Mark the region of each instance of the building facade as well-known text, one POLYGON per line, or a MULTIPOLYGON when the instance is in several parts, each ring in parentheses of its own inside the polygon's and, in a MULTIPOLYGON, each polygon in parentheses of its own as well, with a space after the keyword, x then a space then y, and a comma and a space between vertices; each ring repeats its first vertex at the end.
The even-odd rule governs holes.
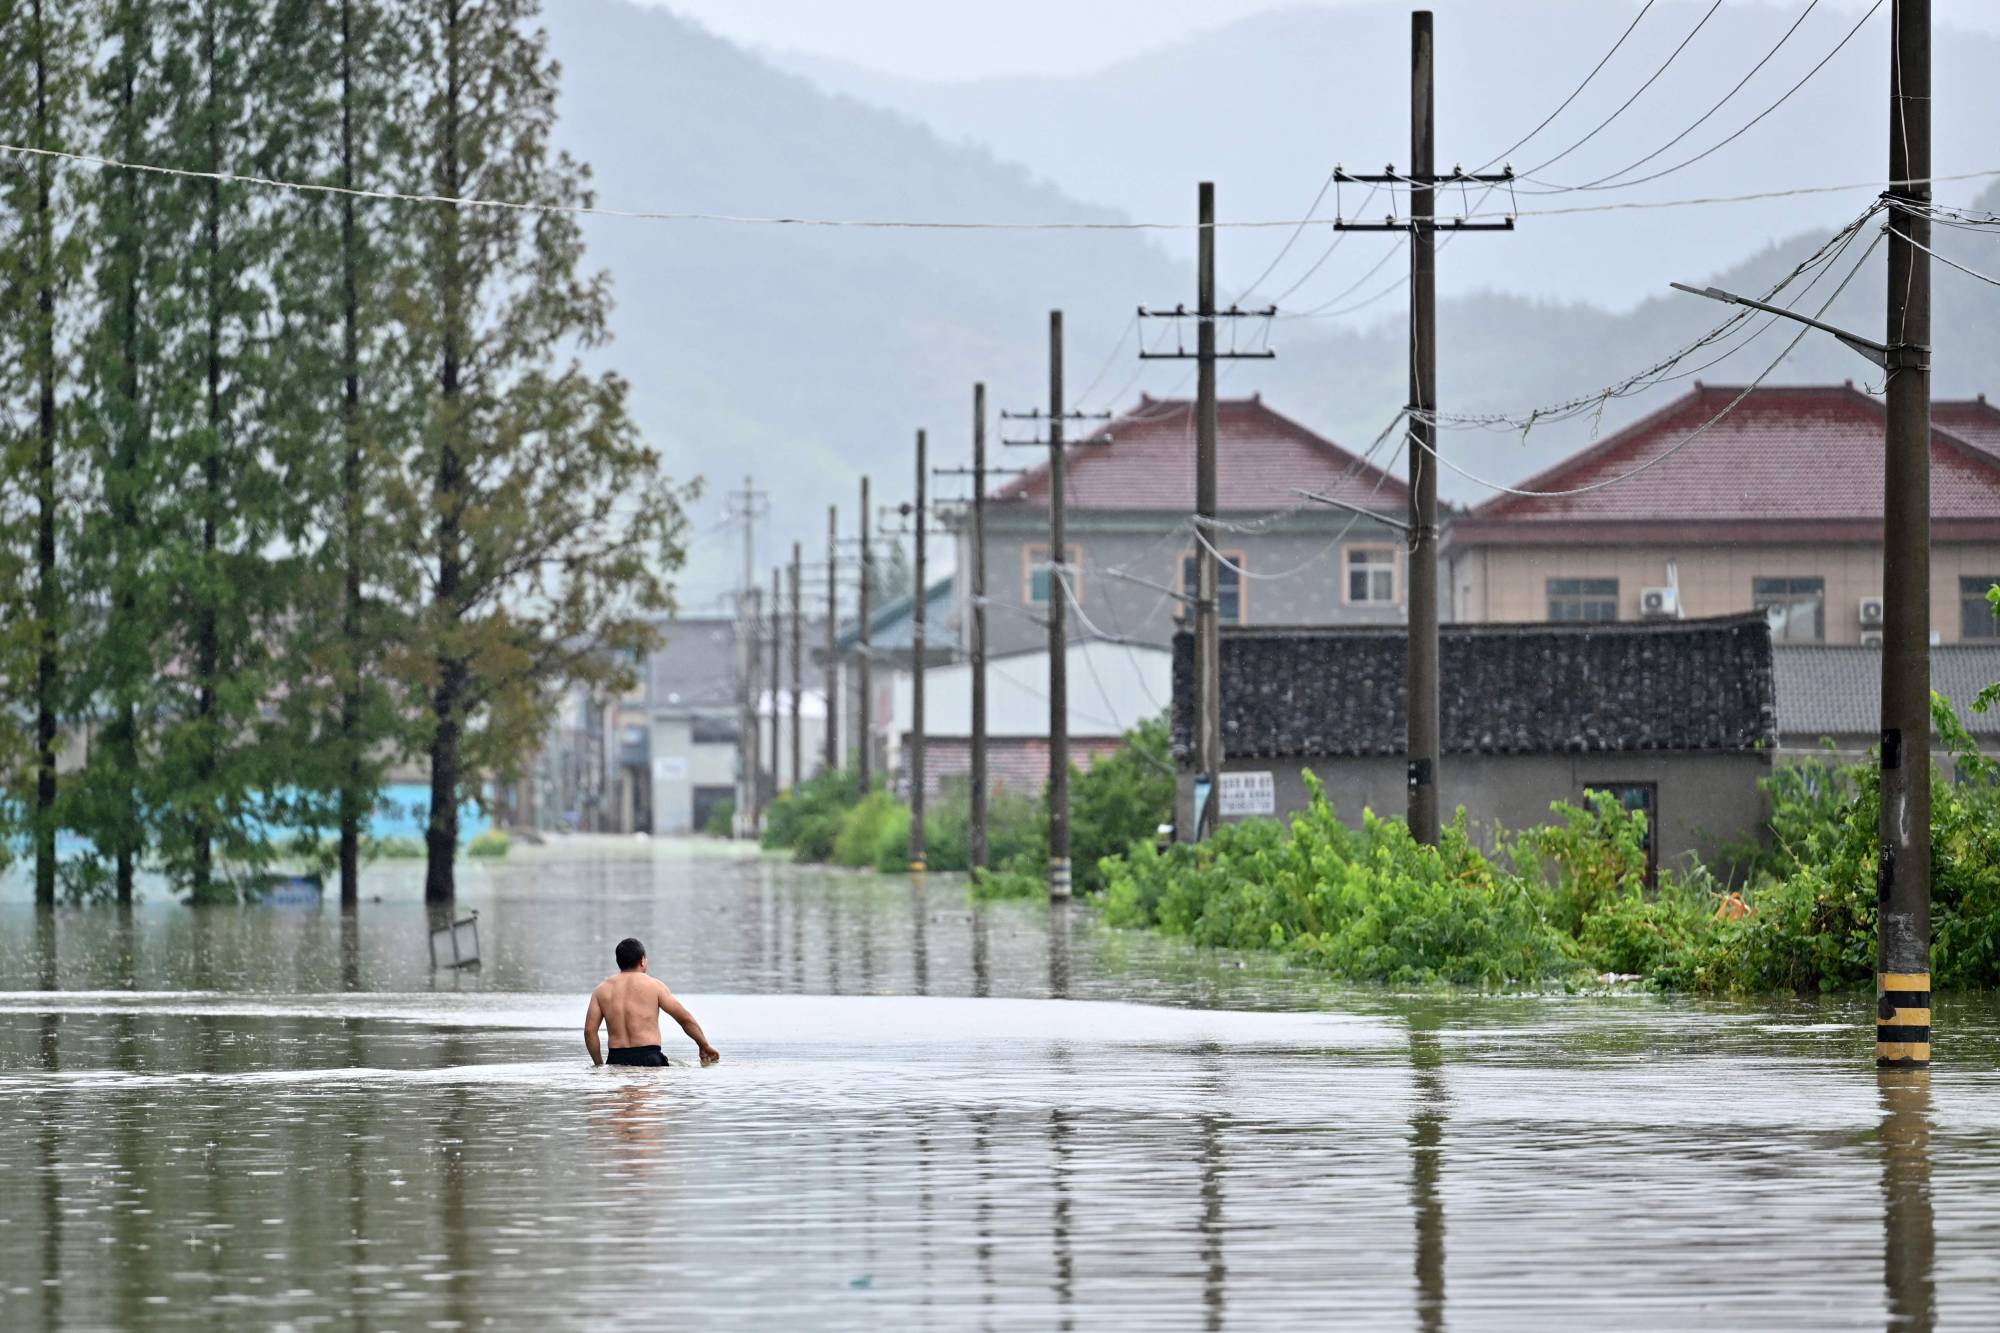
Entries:
MULTIPOLYGON (((1442 753, 1438 783, 1442 810, 1465 809, 1474 836, 1490 847, 1500 831, 1547 823, 1554 801, 1578 803, 1599 790, 1650 816, 1649 849, 1656 867, 1696 859, 1712 863, 1763 832, 1767 805, 1759 783, 1770 771, 1777 722, 1771 640, 1765 618, 1753 614, 1704 620, 1619 624, 1453 625, 1440 632, 1442 753)), ((1400 628, 1270 628, 1225 629, 1220 648, 1224 769, 1218 800, 1222 819, 1295 814, 1309 805, 1308 769, 1321 781, 1334 811, 1357 828, 1365 810, 1399 818, 1407 809, 1405 634, 1400 628)), ((1176 826, 1192 828, 1197 794, 1187 763, 1194 723, 1192 635, 1175 639, 1174 743, 1184 765, 1176 826)))
MULTIPOLYGON (((1400 624, 1404 617, 1404 545, 1399 527, 1368 516, 1377 512, 1400 522, 1408 497, 1402 481, 1288 419, 1255 396, 1218 403, 1217 480, 1220 615, 1226 625, 1400 624), (1355 509, 1310 502, 1300 492, 1323 494, 1355 509)), ((1066 565, 1073 606, 1066 607, 1071 642, 1097 637, 1167 647, 1181 622, 1194 579, 1195 434, 1192 402, 1141 397, 1137 407, 1066 449, 1066 565)), ((993 492, 986 511, 986 553, 989 650, 1001 654, 1044 648, 1056 587, 1050 578, 1048 469, 1045 462, 993 492)), ((970 527, 960 527, 956 568, 966 572, 972 563, 970 527)), ((955 616, 961 635, 969 632, 969 616, 955 616)))
MULTIPOLYGON (((1550 495, 1499 495, 1448 525, 1443 547, 1453 619, 1465 622, 1628 622, 1763 611, 1779 644, 1878 644, 1882 617, 1883 407, 1852 386, 1739 389, 1698 385, 1691 393, 1518 487, 1550 495)), ((1941 643, 2000 641, 2000 623, 1984 596, 2000 579, 2000 414, 1982 400, 1937 404, 1932 444, 1931 626, 1941 643)))

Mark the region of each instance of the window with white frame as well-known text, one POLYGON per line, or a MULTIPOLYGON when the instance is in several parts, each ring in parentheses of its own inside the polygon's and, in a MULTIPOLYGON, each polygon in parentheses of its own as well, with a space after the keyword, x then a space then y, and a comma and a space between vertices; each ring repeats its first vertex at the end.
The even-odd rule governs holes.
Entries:
POLYGON ((1397 547, 1384 545, 1352 545, 1344 548, 1342 561, 1344 578, 1343 599, 1347 605, 1395 605, 1399 600, 1398 573, 1399 565, 1397 547))

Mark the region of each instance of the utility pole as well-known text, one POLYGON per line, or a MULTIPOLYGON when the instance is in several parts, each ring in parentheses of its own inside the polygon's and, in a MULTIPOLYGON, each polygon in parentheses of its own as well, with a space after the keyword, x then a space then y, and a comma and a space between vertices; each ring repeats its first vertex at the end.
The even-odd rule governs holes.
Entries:
POLYGON ((972 482, 970 571, 971 575, 969 656, 971 669, 969 868, 976 871, 986 868, 988 860, 987 676, 987 579, 985 529, 986 480, 993 475, 1020 475, 1025 469, 987 467, 986 458, 986 385, 978 382, 973 389, 972 467, 968 468, 940 468, 933 471, 938 476, 969 476, 972 482))
MULTIPOLYGON (((1195 728, 1195 802, 1193 839, 1199 841, 1213 833, 1219 818, 1219 785, 1223 754, 1220 713, 1219 606, 1219 570, 1214 538, 1218 504, 1217 361, 1225 359, 1269 359, 1276 354, 1270 350, 1217 352, 1216 325, 1218 318, 1271 318, 1276 309, 1246 312, 1232 306, 1225 311, 1216 309, 1214 185, 1209 181, 1198 185, 1198 221, 1197 328, 1196 477, 1194 518, 1196 577, 1194 604, 1195 728)), ((1164 317, 1182 320, 1190 315, 1183 305, 1168 313, 1139 308, 1140 318, 1164 317)), ((1141 338, 1141 359, 1187 359, 1184 347, 1170 353, 1148 353, 1141 338)))
POLYGON ((1057 309, 1049 315, 1049 405, 1045 413, 1003 414, 1005 418, 1047 422, 1046 441, 1005 441, 1008 445, 1047 446, 1050 520, 1047 568, 1047 613, 1049 733, 1049 774, 1046 791, 1048 831, 1048 884, 1051 901, 1066 902, 1071 895, 1067 681, 1067 631, 1073 593, 1066 535, 1066 469, 1065 422, 1085 417, 1064 408, 1063 314, 1057 309))
POLYGON ((748 645, 748 674, 745 682, 748 699, 747 724, 743 749, 746 757, 746 804, 738 813, 744 824, 744 836, 753 839, 759 835, 762 783, 759 720, 759 697, 762 691, 761 614, 761 590, 753 586, 748 591, 746 613, 743 621, 744 637, 748 645))
POLYGON ((870 537, 870 480, 865 474, 860 481, 860 516, 859 653, 857 667, 859 693, 857 713, 858 781, 860 791, 865 796, 871 788, 873 772, 872 753, 872 655, 871 594, 872 571, 870 537))
POLYGON ((823 688, 825 695, 825 773, 832 774, 841 769, 839 745, 840 677, 838 650, 838 568, 839 542, 837 524, 837 505, 828 507, 827 594, 823 688))
POLYGON ((920 874, 926 869, 925 822, 926 744, 925 729, 926 619, 926 535, 929 526, 927 452, 926 431, 916 431, 914 526, 914 585, 912 599, 912 701, 909 770, 911 821, 908 856, 910 872, 920 874))
POLYGON ((756 488, 753 477, 745 475, 743 489, 729 496, 735 516, 743 521, 742 575, 737 594, 736 659, 739 700, 739 766, 743 779, 736 819, 738 836, 756 835, 759 792, 755 674, 757 669, 755 558, 755 526, 767 496, 756 488))
POLYGON ((1877 1063, 1892 1066, 1925 1066, 1930 1062, 1930 898, 1931 894, 1929 477, 1931 296, 1930 270, 1931 136, 1931 0, 1894 0, 1890 94, 1887 337, 1894 349, 1886 385, 1880 834, 1877 1063))
POLYGON ((1885 371, 1884 624, 1881 657, 1881 709, 1876 1060, 1883 1067, 1927 1067, 1931 1056, 1930 908, 1931 892, 1929 471, 1931 362, 1931 27, 1930 0, 1894 0, 1890 81, 1889 187, 1882 196, 1888 215, 1886 342, 1854 333, 1795 311, 1713 287, 1672 284, 1678 290, 1776 315, 1829 333, 1885 371))
POLYGON ((1376 223, 1336 221, 1336 230, 1408 231, 1411 257, 1411 333, 1408 386, 1408 480, 1406 728, 1408 828, 1418 842, 1436 847, 1440 839, 1439 773, 1441 757, 1436 456, 1436 233, 1442 225, 1453 231, 1512 230, 1513 218, 1483 224, 1462 216, 1440 224, 1436 218, 1436 196, 1439 185, 1480 183, 1512 185, 1511 166, 1499 174, 1468 174, 1457 168, 1442 177, 1435 170, 1434 23, 1430 10, 1412 13, 1411 78, 1411 162, 1408 172, 1356 176, 1336 168, 1335 181, 1409 185, 1409 218, 1376 223))
POLYGON ((791 679, 790 712, 791 733, 790 742, 791 780, 788 790, 795 789, 803 779, 802 758, 802 717, 803 613, 801 588, 803 575, 802 544, 795 541, 792 547, 792 558, 789 571, 790 613, 790 671, 791 679))
POLYGON ((780 567, 774 566, 771 572, 771 599, 768 617, 770 657, 770 696, 771 700, 770 775, 771 797, 775 800, 781 784, 781 715, 779 707, 779 691, 782 681, 780 654, 782 642, 782 575, 780 567))
POLYGON ((987 691, 986 668, 987 637, 985 508, 986 450, 986 398, 984 382, 974 384, 973 461, 973 490, 971 670, 969 867, 975 873, 986 869, 988 861, 987 691))

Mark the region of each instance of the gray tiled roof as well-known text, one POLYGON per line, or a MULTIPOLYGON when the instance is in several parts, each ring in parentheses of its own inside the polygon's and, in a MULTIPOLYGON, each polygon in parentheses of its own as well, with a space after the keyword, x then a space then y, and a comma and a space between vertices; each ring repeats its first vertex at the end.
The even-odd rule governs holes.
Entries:
MULTIPOLYGON (((1820 736, 1873 735, 1880 731, 1880 649, 1839 645, 1778 645, 1774 650, 1779 732, 1788 742, 1810 744, 1820 736)), ((1982 715, 1971 712, 1970 703, 1985 686, 2000 680, 2000 643, 1939 645, 1931 652, 1933 689, 1952 700, 1974 734, 2000 736, 2000 709, 1982 715)))
MULTIPOLYGON (((1457 753, 1549 753, 1646 750, 1743 751, 1769 746, 1774 739, 1775 707, 1769 627, 1760 613, 1700 620, 1604 625, 1451 625, 1440 631, 1443 749, 1457 753)), ((1238 756, 1391 755, 1404 753, 1406 634, 1401 626, 1225 629, 1221 642, 1224 749, 1238 756)), ((1192 638, 1184 632, 1175 638, 1174 739, 1183 754, 1192 743, 1192 638)))

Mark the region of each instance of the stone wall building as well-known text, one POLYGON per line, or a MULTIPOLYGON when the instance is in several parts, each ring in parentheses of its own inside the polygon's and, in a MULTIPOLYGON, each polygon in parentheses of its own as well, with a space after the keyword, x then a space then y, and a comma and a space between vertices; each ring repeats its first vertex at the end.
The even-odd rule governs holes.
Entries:
MULTIPOLYGON (((1719 860, 1728 847, 1760 836, 1766 813, 1759 780, 1769 773, 1776 729, 1772 647, 1765 617, 1753 614, 1700 620, 1630 624, 1451 625, 1441 631, 1442 756, 1438 781, 1443 811, 1464 807, 1479 837, 1547 822, 1551 804, 1603 790, 1650 815, 1655 864, 1719 860)), ((1314 772, 1340 816, 1358 826, 1364 809, 1399 818, 1406 812, 1406 631, 1396 627, 1225 628, 1221 638, 1224 818, 1294 814, 1310 803, 1303 771, 1314 772)), ((1176 826, 1191 829, 1196 791, 1187 758, 1193 749, 1192 636, 1175 640, 1174 728, 1183 774, 1176 826)))

